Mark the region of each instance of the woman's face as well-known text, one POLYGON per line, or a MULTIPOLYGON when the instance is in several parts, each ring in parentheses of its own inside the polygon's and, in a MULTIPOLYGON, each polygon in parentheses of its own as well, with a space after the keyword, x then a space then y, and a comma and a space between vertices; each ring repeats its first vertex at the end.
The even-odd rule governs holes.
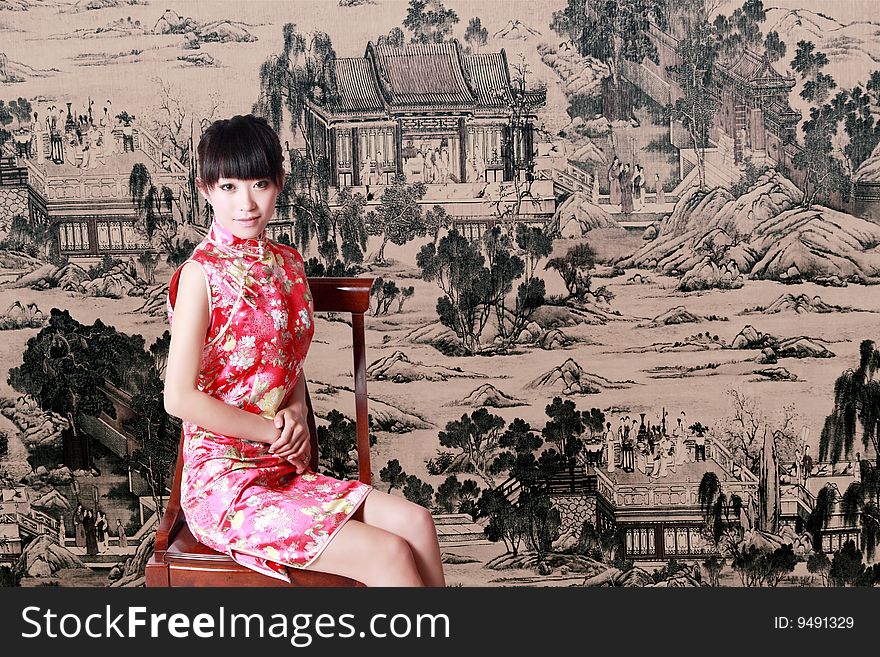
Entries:
POLYGON ((245 239, 252 239, 260 236, 273 215, 279 189, 270 177, 247 180, 221 177, 213 188, 207 189, 199 178, 197 185, 203 195, 213 208, 215 220, 237 237, 245 239))

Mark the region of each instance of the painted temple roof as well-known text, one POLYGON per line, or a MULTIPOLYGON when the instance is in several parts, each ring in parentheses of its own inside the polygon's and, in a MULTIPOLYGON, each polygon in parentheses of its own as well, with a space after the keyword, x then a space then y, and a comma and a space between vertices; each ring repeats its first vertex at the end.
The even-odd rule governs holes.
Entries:
POLYGON ((754 87, 771 88, 777 88, 789 90, 794 87, 795 82, 794 78, 781 75, 772 65, 766 56, 761 56, 749 49, 744 49, 738 57, 725 64, 720 64, 719 68, 725 73, 740 82, 754 87))
POLYGON ((393 106, 464 106, 473 105, 475 100, 474 93, 467 81, 462 64, 460 48, 457 41, 437 44, 407 44, 401 47, 379 46, 368 45, 366 56, 374 63, 386 100, 393 106))
POLYGON ((500 52, 470 55, 464 58, 464 65, 480 106, 491 107, 505 107, 511 100, 510 80, 505 51, 500 52))
MULTIPOLYGON (((504 51, 480 54, 465 54, 457 40, 436 44, 406 44, 401 47, 379 46, 369 43, 362 58, 336 58, 335 69, 337 90, 322 106, 323 110, 337 116, 359 116, 404 110, 432 109, 490 113, 506 110, 513 97, 508 62, 504 51)), ((525 91, 526 102, 531 108, 545 103, 545 90, 525 91)))
POLYGON ((357 113, 375 113, 384 111, 384 105, 369 61, 364 58, 337 58, 335 62, 335 69, 337 85, 337 92, 328 103, 328 107, 334 114, 357 113))
POLYGON ((796 125, 801 120, 801 114, 786 104, 784 105, 775 100, 765 109, 765 115, 780 124, 796 125))

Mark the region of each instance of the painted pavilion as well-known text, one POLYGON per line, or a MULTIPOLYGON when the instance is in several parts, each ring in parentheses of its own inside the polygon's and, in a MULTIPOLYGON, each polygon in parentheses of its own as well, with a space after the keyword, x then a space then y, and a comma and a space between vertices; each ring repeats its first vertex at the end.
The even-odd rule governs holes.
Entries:
POLYGON ((408 181, 432 184, 511 181, 515 174, 524 178, 533 160, 534 110, 545 102, 545 91, 524 91, 512 83, 505 51, 466 55, 457 41, 437 44, 407 44, 399 48, 368 43, 363 57, 335 59, 336 90, 322 102, 308 102, 306 109, 307 134, 313 154, 326 157, 330 185, 335 187, 388 184, 397 173, 405 174, 408 181))

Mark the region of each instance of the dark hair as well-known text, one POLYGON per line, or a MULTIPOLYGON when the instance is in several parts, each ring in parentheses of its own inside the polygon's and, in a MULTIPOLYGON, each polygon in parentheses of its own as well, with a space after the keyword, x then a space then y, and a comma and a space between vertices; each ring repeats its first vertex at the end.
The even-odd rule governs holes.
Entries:
POLYGON ((278 189, 282 187, 283 167, 283 159, 282 148, 277 134, 264 118, 248 114, 215 121, 202 134, 197 148, 200 177, 205 185, 209 188, 213 187, 221 177, 249 180, 267 177, 274 181, 278 189))

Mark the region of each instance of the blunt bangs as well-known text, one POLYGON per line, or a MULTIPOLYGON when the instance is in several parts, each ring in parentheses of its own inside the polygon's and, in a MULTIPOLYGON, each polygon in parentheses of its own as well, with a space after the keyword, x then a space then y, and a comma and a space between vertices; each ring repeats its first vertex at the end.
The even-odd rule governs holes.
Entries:
POLYGON ((198 147, 198 162, 201 179, 208 188, 214 187, 221 178, 231 178, 248 180, 267 178, 273 180, 277 187, 281 189, 284 170, 282 149, 278 136, 265 119, 251 114, 245 116, 237 115, 229 119, 221 119, 211 124, 202 135, 198 147))

